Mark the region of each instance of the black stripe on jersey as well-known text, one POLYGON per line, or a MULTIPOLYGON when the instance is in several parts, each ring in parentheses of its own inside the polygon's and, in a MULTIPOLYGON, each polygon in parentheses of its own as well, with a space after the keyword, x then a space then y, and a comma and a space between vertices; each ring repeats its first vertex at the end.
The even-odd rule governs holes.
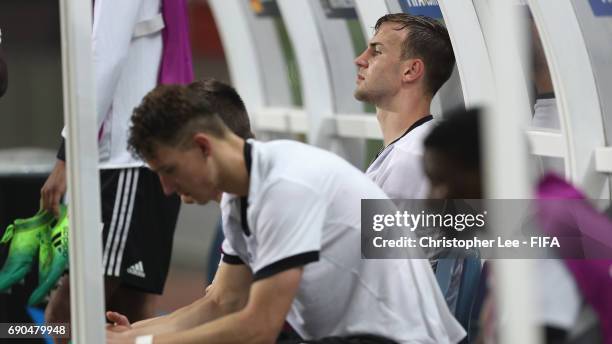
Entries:
POLYGON ((241 197, 240 200, 240 205, 241 225, 243 231, 246 236, 250 236, 251 232, 248 223, 247 217, 248 199, 247 197, 241 197))
MULTIPOLYGON (((243 231, 246 236, 250 236, 251 232, 248 224, 247 217, 248 199, 248 195, 240 198, 240 204, 241 224, 243 231)), ((243 152, 248 175, 250 179, 251 172, 252 162, 252 148, 251 144, 247 141, 244 142, 244 148, 243 152)))
POLYGON ((230 255, 223 253, 222 256, 222 261, 225 263, 232 265, 243 265, 245 264, 243 260, 238 256, 230 255))
POLYGON ((309 263, 314 262, 319 260, 319 251, 311 251, 307 252, 288 257, 271 264, 261 269, 254 274, 254 281, 266 278, 276 274, 296 267, 303 266, 309 263))

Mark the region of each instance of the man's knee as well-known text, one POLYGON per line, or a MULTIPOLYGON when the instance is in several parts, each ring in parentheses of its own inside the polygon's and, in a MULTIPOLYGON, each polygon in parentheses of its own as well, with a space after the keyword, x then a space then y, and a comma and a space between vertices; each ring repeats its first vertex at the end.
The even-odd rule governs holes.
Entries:
MULTIPOLYGON (((46 322, 60 322, 62 323, 70 321, 70 282, 69 275, 65 274, 58 282, 57 288, 51 293, 48 305, 45 310, 45 316, 46 322)), ((110 278, 106 277, 104 280, 105 294, 106 299, 109 300, 115 292, 119 289, 120 281, 118 278, 110 278)))

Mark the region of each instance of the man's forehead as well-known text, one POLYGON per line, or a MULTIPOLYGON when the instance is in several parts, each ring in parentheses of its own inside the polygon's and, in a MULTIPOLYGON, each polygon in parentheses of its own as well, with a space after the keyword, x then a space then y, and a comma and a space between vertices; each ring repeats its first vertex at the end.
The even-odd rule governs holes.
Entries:
POLYGON ((372 38, 369 44, 379 44, 385 46, 400 46, 404 39, 408 31, 404 29, 400 29, 402 26, 396 23, 384 23, 372 38))
POLYGON ((400 23, 390 22, 386 22, 381 24, 378 28, 377 34, 379 34, 383 33, 389 35, 398 35, 402 36, 406 34, 408 31, 408 27, 407 29, 406 24, 400 23))

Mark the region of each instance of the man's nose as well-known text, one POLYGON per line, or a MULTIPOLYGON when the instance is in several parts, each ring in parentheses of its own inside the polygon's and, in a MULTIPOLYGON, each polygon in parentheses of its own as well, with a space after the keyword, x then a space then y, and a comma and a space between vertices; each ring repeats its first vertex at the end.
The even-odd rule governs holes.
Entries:
POLYGON ((355 65, 359 67, 367 67, 368 64, 366 56, 367 52, 367 48, 363 53, 356 57, 354 61, 355 65))

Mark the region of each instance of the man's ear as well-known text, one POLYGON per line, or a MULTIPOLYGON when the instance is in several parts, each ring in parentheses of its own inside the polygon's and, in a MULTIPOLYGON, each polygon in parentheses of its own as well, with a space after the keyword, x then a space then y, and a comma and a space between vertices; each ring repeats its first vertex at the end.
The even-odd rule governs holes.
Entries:
POLYGON ((211 153, 211 140, 209 135, 205 133, 201 132, 199 132, 194 134, 192 139, 194 144, 199 148, 204 157, 208 157, 211 153))
POLYGON ((409 83, 417 81, 422 78, 425 72, 425 68, 424 64, 422 60, 418 58, 408 59, 403 62, 403 70, 402 81, 409 83))

